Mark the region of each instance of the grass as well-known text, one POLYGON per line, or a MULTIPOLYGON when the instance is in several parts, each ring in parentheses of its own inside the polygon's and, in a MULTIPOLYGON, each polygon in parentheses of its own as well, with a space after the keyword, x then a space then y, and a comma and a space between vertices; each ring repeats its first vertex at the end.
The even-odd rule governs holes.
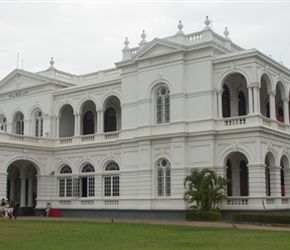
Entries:
POLYGON ((19 249, 23 250, 27 249, 31 250, 36 249, 42 250, 49 249, 59 249, 63 250, 68 249, 112 249, 116 250, 145 249, 204 249, 208 250, 215 249, 220 249, 249 250, 253 249, 257 250, 261 249, 265 250, 269 249, 282 250, 289 249, 289 242, 290 232, 286 231, 251 230, 234 228, 211 228, 184 226, 162 225, 143 224, 88 222, 72 221, 30 221, 12 220, 10 221, 0 221, 0 240, 2 249, 19 249))

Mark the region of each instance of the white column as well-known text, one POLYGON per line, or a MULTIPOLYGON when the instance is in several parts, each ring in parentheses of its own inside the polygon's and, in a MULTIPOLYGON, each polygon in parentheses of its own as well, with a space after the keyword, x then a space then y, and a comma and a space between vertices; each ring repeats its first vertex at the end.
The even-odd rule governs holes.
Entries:
POLYGON ((284 122, 285 124, 289 124, 289 110, 288 99, 286 98, 284 99, 283 100, 283 110, 284 122))
POLYGON ((260 97, 259 88, 258 86, 254 86, 253 89, 253 101, 254 105, 253 110, 254 113, 258 114, 262 113, 260 111, 260 97))
POLYGON ((248 113, 251 114, 254 112, 253 109, 253 95, 252 88, 250 87, 248 87, 248 99, 249 109, 248 113))
POLYGON ((100 127, 99 131, 100 133, 104 133, 104 114, 103 110, 100 110, 99 114, 100 112, 100 127))
POLYGON ((55 118, 55 124, 56 122, 55 127, 56 125, 55 132, 55 138, 59 138, 60 137, 59 133, 59 129, 60 123, 59 125, 60 119, 58 116, 55 118))
POLYGON ((12 197, 13 199, 14 201, 15 199, 15 188, 14 190, 15 184, 15 179, 10 179, 10 197, 6 197, 8 198, 12 197))
POLYGON ((1 172, 0 175, 0 197, 1 199, 5 197, 6 197, 7 187, 7 173, 5 172, 1 172))
POLYGON ((231 182, 232 188, 232 196, 240 196, 240 172, 239 168, 232 168, 232 184, 231 182))
POLYGON ((74 114, 75 120, 75 125, 74 136, 79 136, 80 134, 80 114, 75 112, 74 114))
POLYGON ((218 118, 222 118, 222 91, 218 91, 217 94, 217 105, 218 103, 217 112, 217 116, 218 118))
POLYGON ((21 189, 20 194, 21 192, 20 202, 20 206, 22 207, 26 207, 26 199, 25 201, 26 193, 26 178, 24 177, 20 177, 21 181, 21 189))
POLYGON ((261 196, 265 196, 266 194, 266 187, 265 168, 265 164, 248 164, 249 178, 249 196, 256 196, 254 197, 261 196))
POLYGON ((23 131, 24 135, 29 136, 33 135, 31 133, 31 129, 30 131, 31 127, 31 121, 30 119, 26 119, 23 121, 24 125, 24 133, 23 131))
POLYGON ((270 190, 271 196, 272 196, 276 197, 281 196, 281 172, 280 174, 281 167, 279 166, 269 166, 270 174, 270 190))
POLYGON ((97 120, 96 127, 97 125, 96 133, 100 133, 101 132, 100 127, 101 129, 101 113, 99 109, 96 109, 97 115, 97 120))
POLYGON ((28 202, 27 206, 29 207, 33 207, 33 180, 34 179, 30 178, 28 180, 28 202))
POLYGON ((270 92, 269 94, 269 98, 270 112, 270 118, 274 120, 276 120, 276 116, 275 101, 275 94, 274 92, 270 92))

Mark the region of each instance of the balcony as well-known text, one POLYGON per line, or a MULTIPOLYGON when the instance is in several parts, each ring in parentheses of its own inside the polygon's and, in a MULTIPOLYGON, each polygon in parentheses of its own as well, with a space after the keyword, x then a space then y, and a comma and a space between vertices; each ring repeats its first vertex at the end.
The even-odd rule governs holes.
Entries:
POLYGON ((112 132, 96 134, 87 135, 83 135, 71 137, 52 139, 43 137, 39 137, 27 136, 15 134, 9 134, 4 132, 0 132, 0 142, 9 144, 10 143, 14 145, 21 145, 41 147, 55 147, 67 145, 76 145, 92 143, 100 143, 116 141, 120 138, 120 131, 115 131, 117 132, 112 132))
POLYGON ((264 197, 260 197, 238 196, 231 196, 233 197, 228 197, 228 200, 223 202, 220 207, 220 209, 233 210, 250 210, 254 209, 259 210, 264 210, 264 211, 276 209, 289 209, 290 199, 290 197, 274 197, 268 196, 264 197))
POLYGON ((216 127, 215 127, 217 131, 222 131, 234 129, 252 128, 255 127, 264 127, 289 134, 290 132, 290 124, 286 124, 263 116, 259 114, 258 115, 254 115, 240 116, 225 118, 219 119, 216 120, 216 127))

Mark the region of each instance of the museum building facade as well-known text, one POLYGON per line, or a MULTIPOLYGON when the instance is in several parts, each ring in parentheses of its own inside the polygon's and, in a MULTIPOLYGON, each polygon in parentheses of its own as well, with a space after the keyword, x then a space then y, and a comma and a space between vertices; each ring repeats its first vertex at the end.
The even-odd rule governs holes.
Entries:
POLYGON ((227 189, 228 200, 219 207, 225 211, 261 211, 265 210, 286 211, 290 209, 290 154, 289 93, 290 69, 255 49, 244 49, 231 41, 227 27, 222 37, 210 28, 210 21, 206 18, 204 28, 200 31, 185 35, 181 21, 177 27, 177 33, 172 36, 147 42, 144 30, 138 47, 130 48, 126 37, 121 61, 115 63, 115 68, 82 75, 76 75, 56 69, 52 58, 48 70, 34 73, 17 68, 0 81, 0 197, 12 197, 19 203, 21 214, 42 214, 48 204, 62 211, 63 216, 77 216, 151 218, 181 218, 188 205, 184 201, 184 179, 192 167, 213 168, 219 174, 232 180, 227 189))

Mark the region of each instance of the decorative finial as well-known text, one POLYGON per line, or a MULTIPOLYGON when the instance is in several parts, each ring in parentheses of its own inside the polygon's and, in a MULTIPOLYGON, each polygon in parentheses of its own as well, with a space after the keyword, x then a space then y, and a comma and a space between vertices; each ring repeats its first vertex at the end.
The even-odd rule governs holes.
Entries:
POLYGON ((50 63, 51 67, 50 65, 49 69, 55 69, 54 65, 53 67, 54 63, 53 57, 51 57, 50 63))
POLYGON ((177 28, 180 30, 175 34, 179 35, 180 34, 184 34, 183 30, 182 32, 183 26, 183 25, 180 19, 178 26, 177 24, 177 28))
POLYGON ((147 35, 146 34, 144 30, 143 31, 141 35, 142 40, 141 40, 139 44, 141 47, 145 45, 147 42, 145 39, 147 35))
POLYGON ((126 39, 124 42, 125 47, 128 47, 129 43, 127 36, 126 39))
POLYGON ((224 34, 226 39, 230 39, 228 38, 229 32, 229 30, 228 32, 227 27, 225 27, 225 29, 224 34))
POLYGON ((53 57, 51 57, 50 64, 52 67, 54 64, 54 62, 53 57))
POLYGON ((146 37, 147 36, 144 30, 143 31, 141 35, 141 37, 144 41, 146 37))
POLYGON ((204 24, 207 26, 205 27, 209 27, 210 21, 208 18, 208 16, 206 16, 206 21, 205 19, 204 24))

